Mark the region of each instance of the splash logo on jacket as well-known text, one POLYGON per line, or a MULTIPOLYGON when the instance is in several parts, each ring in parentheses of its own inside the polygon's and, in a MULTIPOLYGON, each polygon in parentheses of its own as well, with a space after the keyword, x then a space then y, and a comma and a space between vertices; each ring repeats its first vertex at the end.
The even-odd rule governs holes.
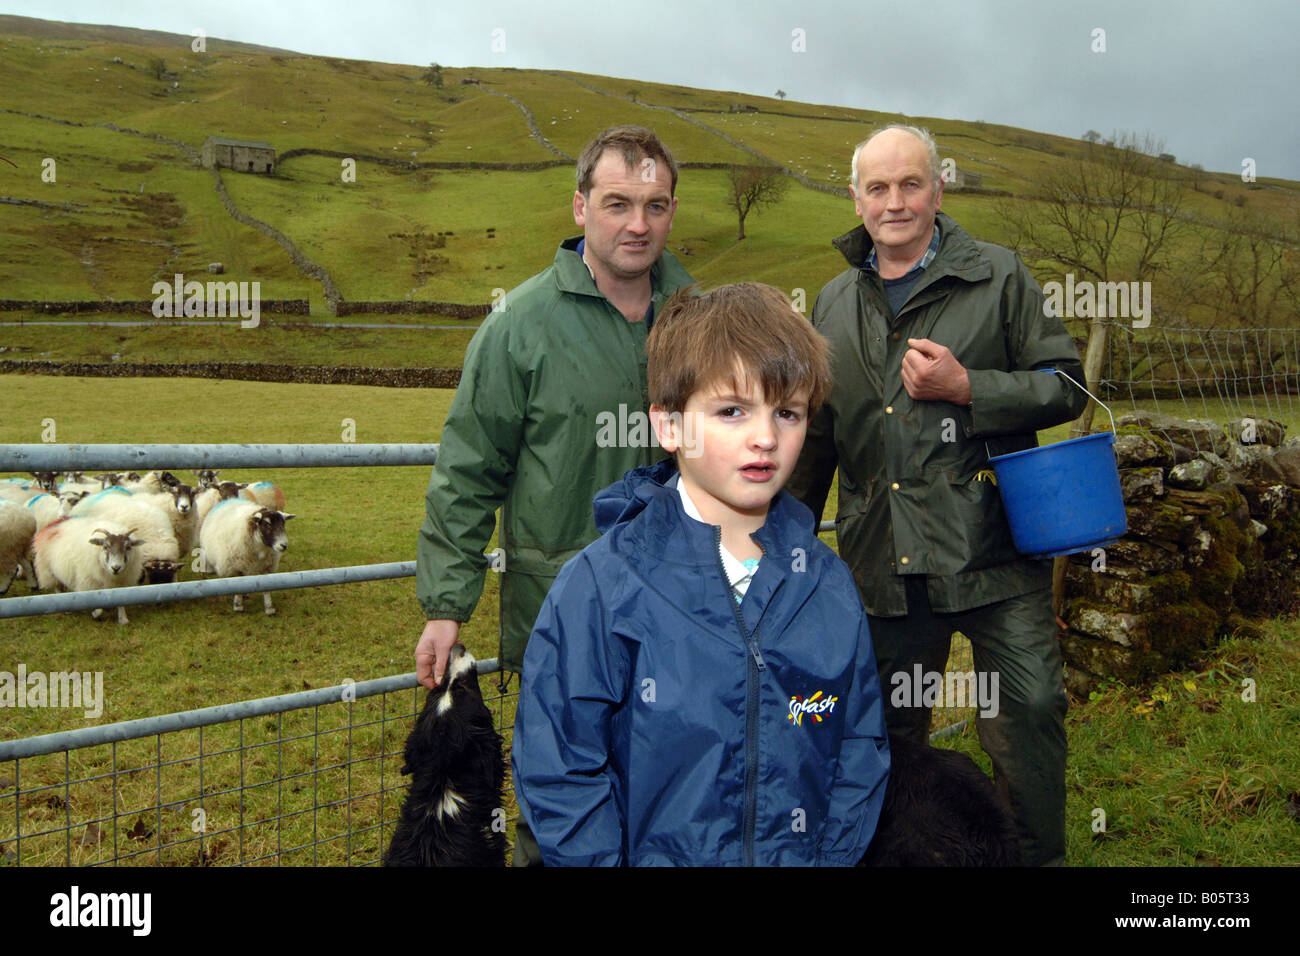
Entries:
POLYGON ((801 725, 804 715, 810 716, 814 722, 823 722, 822 714, 832 712, 839 697, 831 696, 823 697, 824 691, 818 691, 806 700, 796 694, 790 699, 788 719, 796 725, 801 725))

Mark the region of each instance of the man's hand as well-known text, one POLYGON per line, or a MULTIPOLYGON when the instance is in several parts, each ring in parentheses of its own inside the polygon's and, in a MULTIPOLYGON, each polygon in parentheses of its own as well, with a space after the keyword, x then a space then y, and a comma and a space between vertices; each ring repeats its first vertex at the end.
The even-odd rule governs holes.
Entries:
POLYGON ((903 383, 908 394, 912 399, 920 401, 947 401, 962 407, 971 404, 971 391, 967 371, 955 358, 947 347, 927 339, 908 339, 909 350, 903 358, 901 367, 903 383))
POLYGON ((440 685, 445 675, 451 647, 457 642, 461 623, 453 620, 429 620, 425 627, 415 649, 416 669, 418 682, 431 690, 440 685))

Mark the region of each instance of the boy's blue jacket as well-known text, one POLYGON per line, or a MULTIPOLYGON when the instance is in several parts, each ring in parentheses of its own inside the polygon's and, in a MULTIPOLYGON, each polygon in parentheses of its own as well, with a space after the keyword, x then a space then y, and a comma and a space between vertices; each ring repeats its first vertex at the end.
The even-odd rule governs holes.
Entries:
POLYGON ((718 547, 721 530, 688 518, 670 481, 677 467, 669 460, 631 471, 596 497, 594 510, 601 537, 565 565, 546 598, 525 653, 512 750, 515 788, 546 865, 854 865, 867 849, 881 810, 889 764, 881 698, 866 617, 848 567, 811 533, 811 512, 783 490, 772 502, 766 524, 753 536, 765 553, 742 604, 737 604, 722 569, 718 547))

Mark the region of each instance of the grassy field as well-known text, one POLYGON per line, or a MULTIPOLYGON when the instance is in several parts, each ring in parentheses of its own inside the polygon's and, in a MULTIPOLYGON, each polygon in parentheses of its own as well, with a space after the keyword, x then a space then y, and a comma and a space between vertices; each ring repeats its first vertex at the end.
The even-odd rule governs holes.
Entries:
MULTIPOLYGON (((18 808, 24 831, 72 828, 24 841, 24 862, 97 862, 119 854, 139 863, 220 864, 248 860, 341 864, 375 859, 385 842, 380 820, 391 822, 401 801, 400 747, 421 697, 411 692, 125 743, 23 761, 20 774, 25 795, 18 808), (207 828, 200 846, 193 811, 203 810, 207 828), (248 793, 241 807, 236 794, 242 779, 248 793)), ((1300 834, 1285 809, 1300 785, 1294 728, 1300 719, 1300 628, 1283 620, 1270 624, 1268 640, 1227 643, 1195 673, 1171 676, 1148 688, 1108 686, 1070 711, 1069 862, 1076 865, 1273 864, 1300 859, 1300 834), (1258 682, 1257 702, 1240 701, 1241 677, 1258 682), (1107 832, 1093 835, 1093 811, 1106 810, 1107 832)), ((410 579, 276 593, 277 616, 232 613, 228 600, 216 598, 132 609, 129 627, 71 614, 0 621, 0 639, 9 650, 6 670, 104 672, 104 708, 97 721, 63 708, 8 710, 0 734, 10 739, 409 672, 422 619, 410 579)), ((340 440, 342 418, 352 418, 360 442, 436 442, 452 395, 450 391, 159 379, 128 380, 4 376, 0 381, 12 404, 0 427, 0 443, 39 441, 42 419, 54 417, 59 442, 331 442, 340 440)), ((283 571, 413 559, 428 468, 366 469, 289 469, 269 475, 283 487, 294 519, 283 571)), ((480 658, 496 656, 495 575, 488 574, 481 608, 461 635, 480 658)), ((12 763, 0 769, 0 842, 13 852, 12 763)), ((970 728, 945 742, 984 760, 970 728)), ((512 697, 497 704, 504 731, 513 723, 512 697)), ((969 648, 957 641, 953 666, 969 660, 969 648)), ((266 473, 234 471, 228 477, 245 480, 269 477, 266 473)), ((970 714, 939 712, 936 727, 970 714)), ((495 695, 495 677, 483 679, 485 695, 495 695)))

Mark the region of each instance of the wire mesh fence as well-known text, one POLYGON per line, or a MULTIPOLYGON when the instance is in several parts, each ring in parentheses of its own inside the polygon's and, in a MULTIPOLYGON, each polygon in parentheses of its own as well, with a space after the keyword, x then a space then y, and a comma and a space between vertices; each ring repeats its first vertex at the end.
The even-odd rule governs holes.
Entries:
MULTIPOLYGON (((404 800, 407 779, 401 773, 403 744, 424 701, 413 674, 47 736, 0 743, 0 864, 14 866, 187 865, 191 866, 374 865, 381 861, 404 800)), ((495 661, 480 662, 482 695, 509 750, 517 693, 499 683, 495 661)), ((509 789, 506 794, 507 836, 511 841, 518 808, 509 789)))
POLYGON ((1202 418, 1222 423, 1253 416, 1273 418, 1287 424, 1295 423, 1300 393, 1300 329, 1258 329, 1132 328, 1130 324, 1109 322, 1109 344, 1095 392, 1121 410, 1152 410, 1187 418, 1202 418))
MULTIPOLYGON (((0 743, 0 866, 368 866, 380 863, 405 797, 407 778, 400 773, 404 743, 424 702, 413 674, 362 683, 0 743)), ((480 686, 508 756, 518 692, 502 682, 494 661, 480 662, 480 686)), ((962 729, 974 707, 934 711, 935 738, 962 729)), ((512 845, 518 809, 508 777, 504 797, 508 840, 512 845)), ((958 638, 949 669, 971 670, 969 645, 958 638)))

